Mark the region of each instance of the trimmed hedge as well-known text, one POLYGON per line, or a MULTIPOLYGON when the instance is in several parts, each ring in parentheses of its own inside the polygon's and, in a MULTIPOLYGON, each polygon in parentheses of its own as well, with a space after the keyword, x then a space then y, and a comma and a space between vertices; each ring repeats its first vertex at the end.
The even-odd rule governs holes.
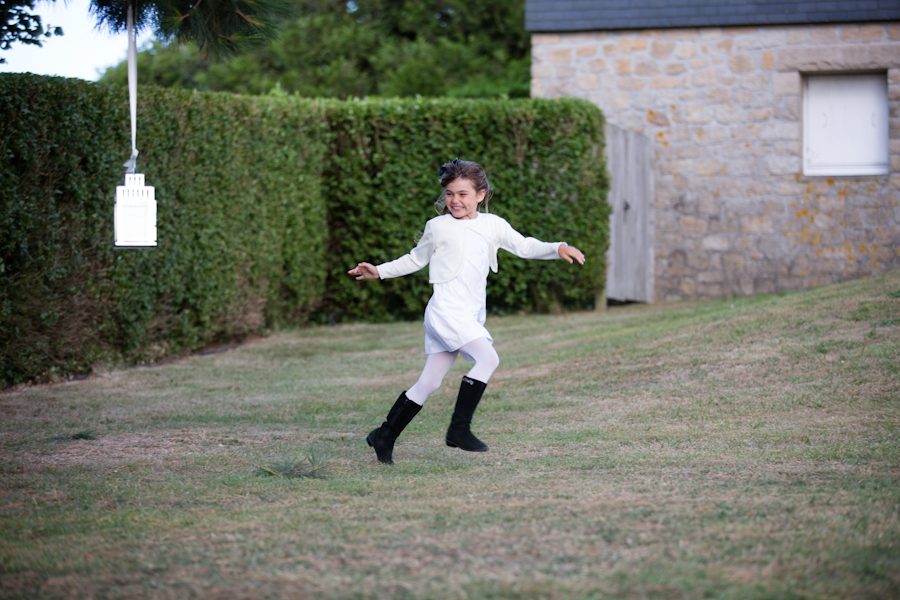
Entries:
POLYGON ((340 311, 355 319, 374 321, 421 318, 431 293, 426 268, 413 276, 363 284, 343 274, 362 260, 376 264, 399 257, 412 249, 427 220, 435 216, 434 202, 440 194, 439 165, 456 157, 481 163, 495 191, 488 210, 504 218, 521 233, 547 241, 565 241, 582 249, 588 258, 584 268, 559 261, 525 261, 501 250, 498 273, 488 276, 488 309, 494 312, 592 307, 596 290, 604 285, 609 213, 606 197, 608 180, 603 153, 603 115, 594 105, 582 100, 467 100, 422 98, 410 100, 371 100, 329 104, 327 116, 334 139, 324 179, 328 208, 331 235, 324 311, 340 311))
POLYGON ((122 164, 130 152, 130 123, 125 89, 65 79, 14 74, 0 77, 0 149, 0 350, 3 360, 0 377, 6 384, 84 371, 104 355, 142 362, 253 332, 278 321, 297 321, 314 306, 323 289, 323 270, 309 267, 321 263, 326 240, 320 175, 328 139, 321 103, 292 99, 256 98, 151 88, 139 90, 139 169, 157 190, 159 246, 153 249, 114 250, 112 220, 116 185, 123 184, 122 164))
POLYGON ((83 372, 100 359, 144 362, 257 332, 264 328, 342 313, 345 319, 374 321, 421 317, 430 293, 426 270, 410 277, 382 282, 355 282, 344 273, 358 261, 383 262, 407 253, 434 210, 440 164, 457 156, 484 164, 496 192, 490 208, 526 235, 578 245, 589 258, 583 269, 558 261, 523 261, 501 251, 499 274, 489 277, 488 302, 491 311, 548 310, 558 307, 588 308, 604 280, 608 214, 602 113, 590 103, 576 100, 372 100, 341 102, 279 97, 249 97, 141 87, 138 120, 139 169, 157 190, 159 247, 140 250, 114 250, 112 220, 115 195, 130 148, 127 92, 121 88, 56 78, 2 73, 0 83, 0 175, 0 378, 5 384, 83 372))

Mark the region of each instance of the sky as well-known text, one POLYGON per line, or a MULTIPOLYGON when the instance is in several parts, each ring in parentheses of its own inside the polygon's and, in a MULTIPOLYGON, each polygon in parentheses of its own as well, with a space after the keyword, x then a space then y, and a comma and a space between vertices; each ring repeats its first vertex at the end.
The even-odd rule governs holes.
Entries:
MULTIPOLYGON (((45 38, 42 47, 14 43, 9 50, 0 51, 0 56, 6 60, 6 64, 0 64, 0 72, 31 72, 37 74, 78 78, 90 81, 97 81, 107 67, 113 66, 125 59, 127 54, 127 36, 124 32, 113 35, 106 30, 98 31, 95 26, 95 21, 89 12, 90 0, 58 0, 54 2, 39 0, 33 12, 41 16, 43 26, 63 27, 64 36, 45 38)), ((138 48, 152 38, 149 30, 140 34, 137 40, 138 48)))

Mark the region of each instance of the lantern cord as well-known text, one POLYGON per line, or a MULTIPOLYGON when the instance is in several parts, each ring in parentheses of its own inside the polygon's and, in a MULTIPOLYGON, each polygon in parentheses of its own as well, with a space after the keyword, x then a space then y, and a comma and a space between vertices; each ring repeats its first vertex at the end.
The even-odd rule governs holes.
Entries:
POLYGON ((131 128, 132 150, 130 159, 123 166, 127 167, 127 173, 135 173, 138 151, 136 147, 136 117, 137 95, 137 68, 136 45, 136 37, 134 24, 133 3, 129 2, 127 10, 128 57, 127 71, 128 77, 131 128))

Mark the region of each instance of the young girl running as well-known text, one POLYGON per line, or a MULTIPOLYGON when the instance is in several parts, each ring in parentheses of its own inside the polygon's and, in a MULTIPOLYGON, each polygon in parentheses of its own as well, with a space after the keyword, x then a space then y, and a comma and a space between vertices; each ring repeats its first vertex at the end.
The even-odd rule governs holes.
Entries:
POLYGON ((584 264, 584 253, 563 242, 548 243, 524 237, 513 229, 506 220, 486 212, 492 191, 484 171, 477 163, 456 159, 440 167, 440 181, 444 191, 436 205, 442 208, 442 214, 428 221, 421 239, 411 252, 393 261, 376 266, 363 262, 347 272, 358 280, 400 277, 417 271, 429 264, 429 279, 433 286, 433 295, 427 305, 424 319, 426 364, 417 382, 398 397, 382 425, 369 433, 366 439, 382 463, 391 464, 394 444, 398 436, 418 413, 427 398, 438 389, 458 354, 475 364, 462 381, 454 412, 446 436, 446 445, 468 451, 483 452, 489 448, 471 432, 470 427, 474 412, 490 378, 500 362, 492 345, 493 339, 484 326, 486 315, 486 281, 489 269, 497 273, 497 250, 502 248, 522 258, 537 259, 563 259, 584 264))

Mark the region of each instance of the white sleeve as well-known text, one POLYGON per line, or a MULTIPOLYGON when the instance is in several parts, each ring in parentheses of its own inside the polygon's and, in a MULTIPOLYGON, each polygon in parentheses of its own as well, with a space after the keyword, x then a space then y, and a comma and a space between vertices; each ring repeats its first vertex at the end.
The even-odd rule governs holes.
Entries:
POLYGON ((399 277, 413 273, 423 268, 428 264, 433 253, 433 236, 429 222, 427 223, 423 234, 416 247, 407 254, 395 260, 377 265, 378 272, 381 279, 394 278, 399 277))
POLYGON ((501 219, 500 247, 508 251, 521 258, 530 259, 538 259, 549 260, 561 258, 558 253, 559 246, 564 244, 564 242, 544 242, 532 237, 525 237, 521 234, 512 228, 506 220, 501 219))

